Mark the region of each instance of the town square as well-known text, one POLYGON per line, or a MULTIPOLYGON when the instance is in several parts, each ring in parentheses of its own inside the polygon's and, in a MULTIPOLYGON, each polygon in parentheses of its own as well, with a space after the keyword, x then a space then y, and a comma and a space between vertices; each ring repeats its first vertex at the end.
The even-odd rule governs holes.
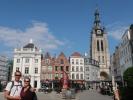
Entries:
POLYGON ((0 0, 0 62, 0 100, 131 100, 133 96, 133 21, 132 23, 133 13, 132 14, 133 5, 132 7, 133 1, 131 0, 124 1, 118 0, 74 0, 24 0, 20 1, 16 0, 0 0))

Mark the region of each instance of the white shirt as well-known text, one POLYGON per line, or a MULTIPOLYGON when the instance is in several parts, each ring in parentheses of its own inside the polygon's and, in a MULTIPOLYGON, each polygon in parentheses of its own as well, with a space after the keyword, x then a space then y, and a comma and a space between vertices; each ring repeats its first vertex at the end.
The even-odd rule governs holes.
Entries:
POLYGON ((5 90, 10 91, 10 96, 20 96, 20 93, 22 89, 21 83, 19 82, 14 81, 14 87, 13 85, 12 90, 11 88, 12 84, 12 82, 9 82, 6 87, 5 90), (9 90, 11 89, 11 91, 9 90))

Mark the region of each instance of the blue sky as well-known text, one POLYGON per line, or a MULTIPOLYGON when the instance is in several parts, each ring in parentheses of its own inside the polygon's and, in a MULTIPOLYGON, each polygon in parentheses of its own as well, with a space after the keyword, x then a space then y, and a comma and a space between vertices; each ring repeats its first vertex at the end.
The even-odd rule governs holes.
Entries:
POLYGON ((82 54, 89 51, 90 39, 90 32, 93 25, 94 17, 94 12, 96 8, 96 5, 98 5, 102 25, 105 26, 106 30, 108 34, 110 53, 112 54, 116 45, 119 43, 121 36, 124 32, 133 22, 133 5, 132 7, 133 1, 131 0, 0 0, 0 54, 3 55, 12 56, 13 54, 13 49, 17 47, 20 47, 28 43, 29 39, 32 38, 35 44, 40 48, 42 48, 43 52, 49 51, 52 55, 57 54, 57 55, 62 51, 68 56, 72 54, 74 51, 78 51, 82 54))

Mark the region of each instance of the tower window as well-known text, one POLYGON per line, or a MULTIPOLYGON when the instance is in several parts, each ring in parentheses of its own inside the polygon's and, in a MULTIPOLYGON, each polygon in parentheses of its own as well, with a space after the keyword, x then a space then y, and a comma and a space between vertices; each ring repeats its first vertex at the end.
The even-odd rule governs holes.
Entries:
POLYGON ((103 44, 103 40, 101 40, 101 50, 104 51, 103 44))
POLYGON ((97 51, 100 51, 99 42, 99 40, 97 40, 97 51))

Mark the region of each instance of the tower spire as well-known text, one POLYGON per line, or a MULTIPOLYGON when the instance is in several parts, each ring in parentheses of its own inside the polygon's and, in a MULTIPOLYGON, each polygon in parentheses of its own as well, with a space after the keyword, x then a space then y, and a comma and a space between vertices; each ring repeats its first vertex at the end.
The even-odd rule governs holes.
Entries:
POLYGON ((100 22, 99 11, 97 7, 94 14, 95 18, 94 23, 94 27, 96 28, 100 28, 100 22))

